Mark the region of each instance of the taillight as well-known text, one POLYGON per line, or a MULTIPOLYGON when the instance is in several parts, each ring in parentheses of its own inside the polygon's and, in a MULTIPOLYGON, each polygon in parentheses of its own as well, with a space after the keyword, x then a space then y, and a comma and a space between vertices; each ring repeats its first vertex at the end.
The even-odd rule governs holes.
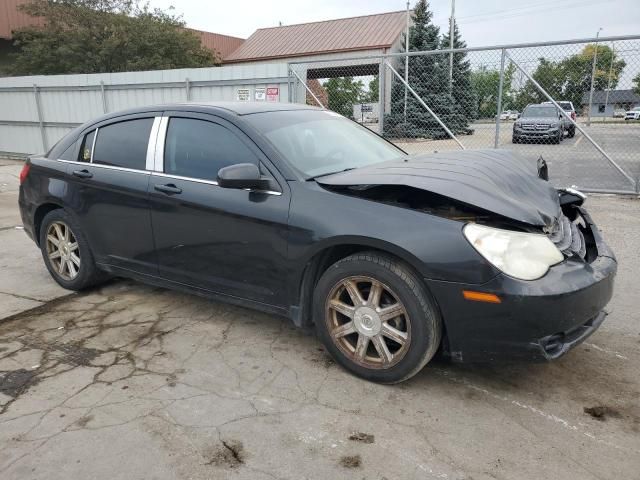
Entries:
POLYGON ((20 184, 24 183, 29 173, 30 169, 30 163, 25 163, 19 175, 19 180, 20 184))

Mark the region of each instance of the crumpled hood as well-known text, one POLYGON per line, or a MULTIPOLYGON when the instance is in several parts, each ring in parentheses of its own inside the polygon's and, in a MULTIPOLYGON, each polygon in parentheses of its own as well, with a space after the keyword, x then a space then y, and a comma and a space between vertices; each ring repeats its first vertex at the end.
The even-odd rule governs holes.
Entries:
POLYGON ((510 150, 480 150, 453 151, 416 156, 377 164, 322 177, 315 179, 319 184, 337 186, 360 185, 403 185, 420 189, 444 196, 514 220, 536 226, 552 226, 561 213, 557 190, 548 182, 537 177, 537 162, 525 159, 510 150))

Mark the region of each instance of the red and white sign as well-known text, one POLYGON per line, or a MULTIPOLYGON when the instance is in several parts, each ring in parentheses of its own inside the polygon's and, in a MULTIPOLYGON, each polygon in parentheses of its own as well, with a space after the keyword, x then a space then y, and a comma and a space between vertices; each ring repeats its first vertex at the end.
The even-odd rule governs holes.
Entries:
POLYGON ((279 87, 267 87, 266 95, 267 99, 267 101, 272 102, 278 102, 279 100, 279 87))

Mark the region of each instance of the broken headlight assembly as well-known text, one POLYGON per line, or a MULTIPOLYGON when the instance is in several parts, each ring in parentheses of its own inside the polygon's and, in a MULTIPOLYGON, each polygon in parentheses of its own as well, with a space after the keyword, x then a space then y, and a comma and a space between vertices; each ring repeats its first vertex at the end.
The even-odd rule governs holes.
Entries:
POLYGON ((545 234, 525 233, 489 227, 472 223, 468 223, 463 230, 464 235, 474 248, 489 262, 505 274, 521 280, 535 280, 546 274, 550 267, 562 261, 565 257, 545 234))

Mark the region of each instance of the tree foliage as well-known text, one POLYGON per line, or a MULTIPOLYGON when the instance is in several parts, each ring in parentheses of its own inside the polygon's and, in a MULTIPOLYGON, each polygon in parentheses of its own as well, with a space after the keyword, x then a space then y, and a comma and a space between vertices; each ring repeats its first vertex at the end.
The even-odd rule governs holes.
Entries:
POLYGON ((151 8, 137 0, 33 0, 20 7, 26 14, 44 19, 44 26, 23 28, 14 32, 14 44, 18 49, 9 73, 21 75, 40 74, 86 73, 133 71, 210 66, 220 62, 210 50, 203 47, 195 33, 185 30, 182 19, 169 12, 151 8))
MULTIPOLYGON (((596 44, 588 44, 578 53, 559 61, 554 61, 543 58, 539 58, 539 63, 532 76, 554 99, 559 100, 572 101, 575 108, 579 108, 582 102, 583 93, 589 92, 591 87, 592 67, 596 44)), ((625 61, 617 56, 613 50, 605 45, 597 45, 596 69, 594 79, 594 90, 614 89, 617 85, 621 74, 626 65, 625 61)), ((523 108, 529 103, 539 103, 548 99, 538 90, 532 82, 528 81, 517 96, 516 101, 518 107, 523 108)))
POLYGON ((365 92, 363 82, 360 80, 354 81, 353 77, 336 77, 330 79, 323 85, 328 94, 328 108, 331 110, 349 118, 353 118, 353 105, 362 101, 365 92))
POLYGON ((633 83, 633 90, 635 93, 640 95, 640 73, 634 77, 632 81, 633 83))
MULTIPOLYGON (((474 94, 465 88, 470 86, 470 66, 465 60, 465 54, 460 54, 455 60, 454 67, 461 76, 462 83, 450 91, 448 74, 449 66, 449 55, 422 55, 409 57, 408 82, 416 93, 455 134, 466 131, 469 121, 468 113, 460 102, 468 100, 462 97, 474 94), (453 90, 461 90, 454 95, 453 90)), ((435 138, 446 137, 445 132, 434 117, 429 113, 405 87, 403 83, 395 79, 391 90, 391 111, 385 118, 384 126, 386 135, 391 136, 435 138), (405 110, 405 91, 407 100, 405 110)), ((433 15, 426 0, 418 0, 413 11, 413 22, 409 34, 409 51, 427 51, 440 49, 442 44, 438 27, 433 24, 433 15)), ((405 62, 398 62, 396 70, 404 79, 405 73, 405 62)), ((454 40, 460 45, 462 41, 459 35, 454 33, 454 40)))
MULTIPOLYGON (((476 109, 480 118, 492 118, 498 113, 497 108, 500 79, 500 72, 496 69, 490 69, 486 66, 482 66, 471 74, 471 79, 472 87, 475 93, 476 109)), ((513 79, 516 67, 511 62, 505 69, 503 81, 502 106, 503 110, 514 108, 515 106, 512 90, 513 79)))

